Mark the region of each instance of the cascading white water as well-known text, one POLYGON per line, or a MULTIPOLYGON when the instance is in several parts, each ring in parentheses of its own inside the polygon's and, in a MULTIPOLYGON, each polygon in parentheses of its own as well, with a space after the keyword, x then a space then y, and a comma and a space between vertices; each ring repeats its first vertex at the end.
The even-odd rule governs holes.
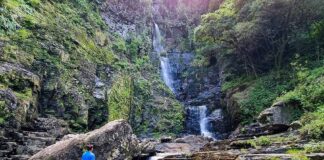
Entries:
POLYGON ((164 48, 162 44, 162 39, 161 32, 158 25, 156 24, 154 24, 154 29, 155 33, 153 39, 153 47, 156 53, 157 52, 159 55, 159 57, 161 53, 164 52, 164 48))
POLYGON ((164 57, 160 57, 161 66, 162 74, 163 79, 166 84, 171 90, 174 94, 175 92, 175 90, 173 86, 173 80, 172 76, 170 72, 171 70, 170 65, 169 58, 164 57))
POLYGON ((207 137, 214 138, 213 132, 212 134, 208 129, 208 124, 209 120, 207 116, 207 107, 204 105, 202 106, 197 107, 199 108, 200 122, 200 129, 201 135, 207 137))
POLYGON ((154 30, 155 32, 153 42, 153 46, 155 51, 159 56, 160 58, 162 77, 165 83, 170 89, 174 94, 175 92, 175 90, 173 86, 173 78, 171 73, 171 69, 169 59, 168 57, 164 57, 160 54, 164 52, 164 48, 162 44, 162 39, 161 32, 157 24, 154 24, 154 30))

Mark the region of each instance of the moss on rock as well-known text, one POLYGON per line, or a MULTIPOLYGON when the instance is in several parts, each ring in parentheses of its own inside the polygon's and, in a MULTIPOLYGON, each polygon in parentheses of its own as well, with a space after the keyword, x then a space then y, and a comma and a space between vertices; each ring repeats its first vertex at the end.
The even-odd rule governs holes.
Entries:
POLYGON ((128 120, 129 118, 130 112, 130 108, 132 104, 133 89, 132 78, 128 76, 124 75, 117 78, 114 84, 113 84, 108 97, 109 119, 109 121, 111 121, 119 119, 124 119, 128 120))

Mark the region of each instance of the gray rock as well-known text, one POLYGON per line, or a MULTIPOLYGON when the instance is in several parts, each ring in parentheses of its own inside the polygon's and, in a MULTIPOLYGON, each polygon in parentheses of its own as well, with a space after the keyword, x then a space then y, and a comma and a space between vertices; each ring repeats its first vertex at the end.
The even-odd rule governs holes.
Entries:
POLYGON ((294 114, 293 116, 294 110, 299 109, 293 106, 287 105, 283 102, 279 102, 277 103, 276 103, 271 107, 261 112, 258 118, 258 121, 263 125, 278 124, 289 125, 292 121, 294 118, 294 114))
POLYGON ((113 160, 130 159, 138 154, 138 141, 135 135, 134 136, 130 125, 124 120, 118 120, 109 123, 102 127, 88 133, 84 134, 75 135, 71 137, 61 141, 42 150, 35 155, 30 158, 30 160, 64 160, 79 159, 82 155, 82 150, 84 145, 89 144, 94 144, 94 151, 97 160, 113 160))
POLYGON ((145 140, 142 140, 139 146, 140 146, 141 153, 148 154, 146 155, 151 155, 155 153, 155 146, 159 143, 156 141, 148 139, 143 139, 145 140))
POLYGON ((160 153, 190 153, 194 151, 191 145, 186 143, 163 143, 156 145, 156 147, 155 147, 157 152, 160 153))
POLYGON ((301 122, 299 121, 295 121, 290 124, 290 129, 293 130, 297 130, 301 128, 302 126, 301 122))
POLYGON ((214 140, 211 138, 200 136, 192 135, 188 135, 190 136, 187 136, 180 138, 174 140, 175 143, 181 143, 196 144, 203 144, 201 143, 205 144, 214 140))
POLYGON ((139 33, 144 33, 143 31, 145 27, 146 26, 142 24, 148 24, 150 20, 150 12, 148 4, 143 1, 139 0, 105 0, 100 6, 101 14, 103 18, 109 26, 112 31, 119 34, 125 39, 127 39, 130 34, 139 33))
POLYGON ((93 95, 95 98, 105 100, 106 96, 106 94, 105 83, 104 83, 97 77, 96 76, 95 83, 95 88, 93 92, 93 95))
POLYGON ((50 117, 48 118, 37 118, 33 123, 34 130, 40 130, 45 131, 49 134, 54 137, 62 137, 67 134, 71 132, 68 126, 68 123, 65 121, 61 119, 58 119, 54 117, 50 117))

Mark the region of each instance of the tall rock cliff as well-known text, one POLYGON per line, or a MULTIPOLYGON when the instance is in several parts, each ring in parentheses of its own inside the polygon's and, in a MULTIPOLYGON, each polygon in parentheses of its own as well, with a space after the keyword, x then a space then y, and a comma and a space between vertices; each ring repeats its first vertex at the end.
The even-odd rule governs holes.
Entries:
POLYGON ((95 129, 110 121, 123 118, 129 121, 137 134, 146 135, 174 134, 183 131, 183 109, 181 105, 170 92, 161 80, 159 73, 159 66, 154 61, 155 56, 151 52, 152 16, 151 11, 152 5, 151 1, 144 0, 104 1, 73 0, 71 1, 57 0, 31 1, 27 0, 5 0, 0 2, 1 13, 0 20, 0 109, 1 143, 11 144, 13 142, 22 148, 26 147, 23 142, 38 136, 44 136, 45 142, 33 149, 29 148, 17 150, 9 146, 2 156, 21 154, 34 154, 38 149, 50 144, 68 132, 67 129, 56 135, 44 133, 57 128, 70 128, 73 133, 95 129))

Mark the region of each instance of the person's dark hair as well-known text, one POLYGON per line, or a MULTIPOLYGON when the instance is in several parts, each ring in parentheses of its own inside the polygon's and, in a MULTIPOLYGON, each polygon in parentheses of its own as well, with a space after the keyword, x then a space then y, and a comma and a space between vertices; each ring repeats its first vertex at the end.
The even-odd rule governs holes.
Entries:
POLYGON ((93 149, 93 145, 89 144, 86 146, 86 150, 90 151, 91 150, 93 149))

